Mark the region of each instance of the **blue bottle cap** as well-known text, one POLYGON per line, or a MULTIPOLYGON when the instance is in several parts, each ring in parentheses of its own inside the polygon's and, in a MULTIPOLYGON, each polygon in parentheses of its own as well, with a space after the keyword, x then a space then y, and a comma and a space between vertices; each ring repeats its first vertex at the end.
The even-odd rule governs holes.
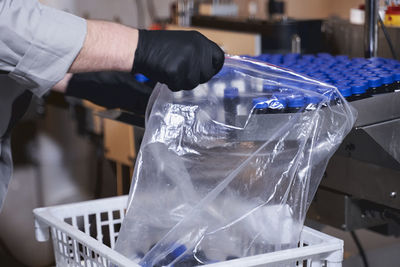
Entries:
POLYGON ((144 83, 150 80, 145 76, 141 74, 135 74, 135 78, 137 82, 138 81, 140 83, 144 83))
POLYGON ((340 61, 343 61, 348 60, 348 56, 346 55, 339 55, 335 56, 336 59, 340 61))
POLYGON ((289 53, 287 54, 283 57, 288 58, 292 58, 296 59, 300 58, 300 54, 298 53, 289 53))
POLYGON ((365 65, 364 66, 365 69, 376 69, 381 67, 382 65, 382 63, 378 62, 370 62, 369 64, 365 65))
POLYGON ((381 66, 381 68, 387 71, 390 71, 393 67, 393 65, 389 64, 385 64, 381 66))
POLYGON ((291 108, 299 108, 304 107, 305 103, 305 98, 303 94, 292 94, 287 97, 287 106, 291 108))
POLYGON ((311 91, 316 92, 318 87, 316 84, 304 84, 302 87, 303 89, 311 91))
POLYGON ((308 104, 312 104, 316 105, 320 103, 323 99, 321 96, 315 95, 307 95, 305 98, 305 103, 308 104))
POLYGON ((258 56, 257 55, 256 59, 264 62, 268 62, 270 59, 270 55, 268 54, 262 54, 258 56))
POLYGON ((229 87, 224 89, 224 98, 232 99, 237 98, 239 97, 239 93, 238 88, 234 87, 229 87))
POLYGON ((364 85, 368 87, 368 81, 366 80, 357 80, 353 82, 352 85, 364 85))
POLYGON ((269 92, 277 89, 278 88, 277 85, 273 84, 264 84, 263 87, 263 91, 265 92, 269 92))
POLYGON ((393 83, 394 78, 392 74, 390 73, 383 73, 382 75, 382 73, 379 75, 382 79, 382 83, 385 84, 389 84, 393 83))
POLYGON ((272 99, 275 99, 284 105, 285 108, 287 105, 287 94, 283 93, 274 93, 272 97, 272 99))
POLYGON ((359 63, 363 64, 367 64, 369 63, 368 59, 363 58, 359 57, 358 58, 354 58, 352 59, 352 63, 356 63, 361 64, 359 63))
POLYGON ((336 80, 336 84, 345 85, 351 84, 350 83, 350 81, 346 79, 339 79, 341 80, 336 80))
POLYGON ((219 78, 224 76, 232 72, 234 70, 230 67, 228 67, 224 66, 216 75, 214 75, 215 78, 219 78))
POLYGON ((375 75, 381 77, 389 75, 389 76, 392 75, 391 72, 387 71, 383 71, 379 72, 375 75))
POLYGON ((379 77, 369 77, 368 80, 368 85, 371 89, 372 88, 378 87, 382 85, 382 79, 379 77))
POLYGON ((366 71, 361 74, 362 76, 367 78, 376 75, 372 72, 366 71))
POLYGON ((284 82, 284 86, 286 86, 290 88, 298 88, 300 85, 300 83, 295 81, 289 80, 285 81, 284 82))
POLYGON ((337 88, 339 89, 339 91, 342 95, 344 97, 348 97, 352 95, 352 87, 348 86, 341 86, 337 88))
POLYGON ((358 84, 362 82, 362 80, 351 78, 348 79, 352 82, 349 83, 349 85, 358 84))
POLYGON ((180 256, 184 253, 185 253, 187 249, 185 245, 181 245, 179 246, 171 252, 171 254, 174 258, 178 258, 180 256))
POLYGON ((330 78, 340 80, 338 79, 343 79, 343 75, 341 75, 333 73, 334 74, 330 74, 329 76, 330 78))
POLYGON ((341 61, 338 65, 338 66, 345 67, 349 66, 351 63, 351 61, 349 60, 345 60, 341 61))
POLYGON ((353 74, 348 77, 351 77, 352 79, 359 80, 363 80, 366 78, 360 75, 354 74, 353 74))
POLYGON ((326 97, 331 101, 331 100, 335 100, 336 96, 334 93, 334 89, 333 88, 323 87, 319 87, 317 90, 318 92, 326 97))
POLYGON ((367 86, 363 84, 353 84, 351 88, 353 96, 355 94, 362 94, 366 92, 367 88, 367 86))
POLYGON ((306 54, 301 57, 303 60, 309 61, 313 61, 315 58, 315 56, 310 54, 306 54))
POLYGON ((268 98, 264 97, 257 97, 259 98, 254 98, 252 101, 252 102, 254 109, 264 109, 268 108, 268 98))
POLYGON ((287 105, 287 101, 285 97, 283 95, 277 94, 275 95, 273 95, 273 96, 270 100, 268 107, 271 109, 274 109, 281 110, 285 109, 287 105))
POLYGON ((396 72, 395 74, 394 72, 394 80, 396 81, 400 81, 400 72, 396 72))

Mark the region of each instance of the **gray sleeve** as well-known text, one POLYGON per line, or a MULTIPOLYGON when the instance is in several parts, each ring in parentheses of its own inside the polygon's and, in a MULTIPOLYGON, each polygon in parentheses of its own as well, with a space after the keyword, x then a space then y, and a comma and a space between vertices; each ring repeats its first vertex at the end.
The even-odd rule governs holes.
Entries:
POLYGON ((4 139, 0 138, 0 212, 1 212, 2 207, 6 194, 11 177, 13 169, 10 144, 10 139, 11 138, 7 137, 4 139))
POLYGON ((85 20, 74 15, 45 6, 41 4, 36 0, 0 0, 0 70, 9 72, 9 76, 37 95, 41 96, 62 79, 82 47, 86 36, 87 29, 85 20))

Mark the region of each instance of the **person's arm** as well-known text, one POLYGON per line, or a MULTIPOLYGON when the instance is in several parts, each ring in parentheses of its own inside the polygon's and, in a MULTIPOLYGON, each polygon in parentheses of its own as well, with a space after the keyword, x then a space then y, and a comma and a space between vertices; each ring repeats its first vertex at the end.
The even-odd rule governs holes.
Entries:
POLYGON ((88 32, 82 50, 71 66, 70 72, 99 71, 113 70, 120 71, 129 71, 142 73, 154 81, 167 84, 172 91, 189 90, 195 88, 198 84, 207 82, 221 69, 224 61, 224 53, 217 45, 198 32, 194 31, 155 31, 139 30, 113 23, 101 21, 88 21, 88 32))
POLYGON ((169 31, 151 31, 139 30, 111 22, 85 20, 68 13, 44 6, 36 0, 0 0, 0 70, 9 72, 9 76, 40 97, 63 78, 67 72, 114 71, 137 72, 146 75, 153 81, 167 84, 170 89, 175 91, 193 89, 200 83, 206 82, 221 69, 224 61, 224 53, 216 44, 197 32, 169 31))
POLYGON ((129 111, 138 115, 144 115, 148 101, 155 85, 151 82, 141 83, 136 80, 131 73, 127 72, 105 71, 107 72, 99 72, 79 73, 73 74, 73 76, 69 78, 68 83, 58 85, 65 88, 64 91, 66 97, 73 97, 88 100, 95 104, 102 106, 109 109, 121 109, 129 111))
POLYGON ((61 80, 54 85, 51 89, 51 90, 56 92, 65 93, 68 86, 69 82, 73 76, 75 74, 69 73, 67 73, 62 80, 61 80))
POLYGON ((138 37, 138 30, 111 22, 85 20, 71 14, 42 5, 36 0, 0 0, 0 71, 8 74, 19 83, 23 84, 26 88, 40 96, 46 92, 52 87, 56 89, 65 89, 69 76, 62 80, 67 71, 72 73, 111 70, 130 72, 132 68, 138 37))
POLYGON ((63 78, 80 51, 86 39, 87 25, 86 20, 65 12, 48 7, 41 4, 36 0, 0 0, 0 70, 8 73, 8 76, 18 82, 22 87, 31 91, 40 97, 44 94, 59 81, 63 78))
POLYGON ((74 73, 83 72, 105 71, 109 70, 131 72, 133 65, 135 52, 137 47, 138 37, 138 30, 119 24, 110 22, 102 21, 87 20, 87 34, 82 48, 78 55, 72 64, 68 72, 74 73))

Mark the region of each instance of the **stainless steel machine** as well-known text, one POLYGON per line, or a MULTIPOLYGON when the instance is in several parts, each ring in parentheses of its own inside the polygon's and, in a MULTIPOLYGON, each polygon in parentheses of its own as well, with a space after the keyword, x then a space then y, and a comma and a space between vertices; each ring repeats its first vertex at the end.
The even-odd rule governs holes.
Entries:
MULTIPOLYGON (((352 102, 352 105, 358 110, 358 118, 354 128, 344 141, 336 153, 330 161, 318 191, 308 213, 308 218, 349 231, 364 228, 368 228, 387 235, 400 235, 400 92, 394 92, 352 102)), ((365 0, 365 6, 366 22, 364 28, 364 57, 370 57, 378 56, 378 12, 379 0, 365 0)))
POLYGON ((400 92, 395 92, 351 102, 358 112, 358 117, 355 127, 346 138, 336 153, 331 159, 309 212, 309 217, 320 222, 347 230, 353 230, 363 228, 370 228, 385 234, 400 235, 400 92))

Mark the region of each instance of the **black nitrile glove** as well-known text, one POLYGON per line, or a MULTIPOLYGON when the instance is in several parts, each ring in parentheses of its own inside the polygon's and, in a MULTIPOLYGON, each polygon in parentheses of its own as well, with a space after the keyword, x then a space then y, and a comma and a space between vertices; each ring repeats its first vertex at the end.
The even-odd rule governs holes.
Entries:
POLYGON ((111 109, 119 108, 130 111, 139 115, 144 115, 149 98, 153 89, 154 85, 151 85, 137 82, 131 73, 121 72, 95 72, 91 73, 86 73, 74 74, 68 84, 65 94, 66 95, 88 100, 98 105, 111 109))
POLYGON ((207 82, 222 68, 224 61, 224 54, 220 47, 198 32, 194 31, 155 31, 139 30, 139 36, 138 45, 136 50, 132 72, 144 74, 151 80, 166 84, 172 91, 187 90, 195 88, 198 84, 207 82))

